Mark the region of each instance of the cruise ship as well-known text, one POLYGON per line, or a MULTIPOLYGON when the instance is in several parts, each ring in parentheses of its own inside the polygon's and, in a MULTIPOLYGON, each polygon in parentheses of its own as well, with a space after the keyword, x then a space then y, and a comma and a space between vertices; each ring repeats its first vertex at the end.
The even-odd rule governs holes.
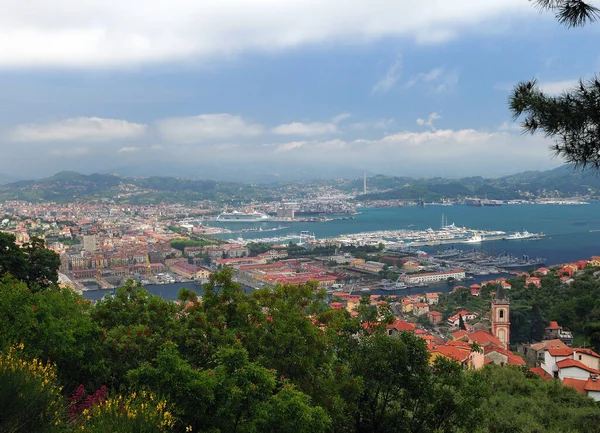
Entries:
POLYGON ((217 216, 216 221, 225 222, 258 222, 271 220, 269 216, 265 214, 257 212, 247 213, 235 211, 230 212, 226 212, 222 213, 217 216))

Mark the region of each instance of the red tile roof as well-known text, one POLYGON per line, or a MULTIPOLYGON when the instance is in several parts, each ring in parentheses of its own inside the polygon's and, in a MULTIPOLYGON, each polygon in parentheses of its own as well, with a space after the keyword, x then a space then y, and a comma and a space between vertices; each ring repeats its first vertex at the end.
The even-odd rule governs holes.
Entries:
POLYGON ((573 349, 575 353, 582 353, 593 357, 600 358, 600 355, 588 348, 577 348, 573 349))
POLYGON ((539 343, 534 344, 530 347, 534 350, 537 351, 548 348, 568 348, 568 347, 565 343, 558 339, 553 339, 555 340, 546 340, 539 343))
POLYGON ((456 347, 467 349, 471 350, 470 349, 470 345, 467 343, 463 341, 457 340, 451 340, 447 342, 446 345, 456 347))
POLYGON ((587 383, 587 380, 582 380, 571 378, 565 378, 562 382, 564 386, 567 386, 573 388, 578 392, 583 393, 585 394, 586 392, 585 388, 587 383))
POLYGON ((534 367, 530 368, 530 370, 532 373, 536 374, 542 378, 546 380, 549 380, 553 378, 546 372, 546 371, 539 367, 534 367))
POLYGON ((573 353, 573 349, 568 347, 564 348, 557 348, 551 347, 547 349, 550 355, 555 357, 562 356, 569 356, 573 353))
POLYGON ((484 354, 487 355, 490 353, 496 352, 506 356, 507 358, 507 363, 510 365, 524 365, 527 363, 520 356, 516 355, 510 351, 500 347, 493 345, 489 345, 484 347, 484 354))
POLYGON ((582 363, 578 361, 571 359, 566 359, 559 361, 555 364, 557 365, 559 369, 574 368, 579 368, 589 372, 593 374, 600 374, 600 371, 597 370, 589 367, 582 363))
POLYGON ((551 330, 558 329, 562 329, 562 327, 558 325, 559 324, 555 321, 551 321, 549 325, 545 328, 551 330))
POLYGON ((585 387, 586 392, 587 391, 600 392, 600 377, 595 380, 593 378, 589 378, 585 387))
POLYGON ((407 322, 402 320, 397 320, 391 324, 386 325, 387 330, 388 329, 396 329, 397 331, 401 331, 414 332, 416 328, 414 323, 407 322))
POLYGON ((470 334, 465 330, 460 330, 452 333, 453 338, 456 340, 460 339, 470 334))
POLYGON ((437 352, 447 357, 458 361, 463 362, 469 358, 470 354, 470 350, 449 346, 439 346, 432 350, 433 353, 437 352))
POLYGON ((500 347, 504 347, 504 344, 496 337, 490 333, 486 331, 477 331, 469 335, 469 338, 473 341, 477 343, 482 346, 490 345, 494 345, 500 347))

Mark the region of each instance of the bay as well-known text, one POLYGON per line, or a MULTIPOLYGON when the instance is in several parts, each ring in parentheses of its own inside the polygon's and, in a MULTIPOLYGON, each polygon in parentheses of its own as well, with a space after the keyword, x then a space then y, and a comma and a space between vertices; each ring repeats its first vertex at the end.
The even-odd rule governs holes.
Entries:
MULTIPOLYGON (((600 202, 593 202, 587 205, 540 205, 536 204, 506 205, 495 207, 480 207, 460 205, 449 206, 401 207, 391 208, 361 209, 361 214, 355 216, 353 220, 340 220, 325 222, 313 222, 285 223, 289 228, 280 231, 264 233, 259 232, 219 235, 224 239, 255 239, 280 236, 308 231, 318 238, 330 238, 348 234, 385 230, 441 228, 442 214, 451 223, 473 229, 488 230, 499 230, 510 232, 525 230, 538 233, 543 233, 547 236, 539 240, 520 240, 483 242, 475 248, 498 254, 505 251, 511 254, 546 258, 546 264, 550 265, 588 259, 593 255, 600 255, 600 232, 590 232, 590 230, 600 230, 600 202)), ((235 230, 263 227, 263 231, 283 224, 274 222, 252 223, 212 223, 208 224, 235 230)), ((434 248, 420 247, 427 252, 449 247, 449 245, 434 248)), ((472 249, 473 246, 456 244, 456 248, 472 249)))
MULTIPOLYGON (((600 202, 593 202, 588 205, 539 205, 535 204, 505 205, 498 207, 479 207, 459 205, 445 206, 406 207, 361 209, 361 214, 355 216, 353 220, 340 220, 325 222, 313 222, 282 223, 276 222, 250 223, 209 223, 209 225, 223 227, 236 231, 261 227, 265 230, 284 225, 291 227, 275 232, 260 232, 219 235, 224 239, 235 239, 241 236, 246 239, 281 236, 306 231, 313 233, 318 238, 330 238, 348 234, 384 230, 440 228, 443 214, 449 224, 483 230, 499 230, 510 232, 525 230, 538 233, 543 232, 547 236, 539 240, 520 240, 483 242, 475 248, 498 254, 504 252, 516 255, 526 254, 532 257, 545 257, 547 265, 571 262, 582 259, 588 259, 593 255, 600 255, 600 232, 590 232, 590 230, 600 230, 600 202)), ((144 286, 149 292, 170 300, 175 300, 180 289, 187 288, 201 294, 201 288, 191 283, 175 283, 171 284, 144 286)), ((446 292, 453 289, 445 284, 390 292, 375 290, 366 294, 403 295, 435 291, 446 292)), ((106 295, 108 291, 98 290, 84 292, 85 299, 96 300, 106 295)), ((475 276, 467 285, 497 278, 504 275, 475 276)), ((421 247, 420 249, 430 252, 450 247, 446 245, 438 247, 421 247)), ((468 250, 474 246, 456 244, 457 248, 468 250)))

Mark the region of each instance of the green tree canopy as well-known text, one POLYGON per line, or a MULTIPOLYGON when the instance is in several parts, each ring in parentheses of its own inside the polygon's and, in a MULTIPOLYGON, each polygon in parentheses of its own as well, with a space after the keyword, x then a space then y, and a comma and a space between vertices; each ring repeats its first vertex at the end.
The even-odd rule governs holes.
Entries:
POLYGON ((9 274, 15 278, 26 283, 31 291, 37 291, 58 283, 58 269, 60 266, 60 257, 54 252, 45 248, 44 240, 33 236, 30 241, 20 246, 16 244, 16 239, 15 234, 0 232, 0 275, 9 274))

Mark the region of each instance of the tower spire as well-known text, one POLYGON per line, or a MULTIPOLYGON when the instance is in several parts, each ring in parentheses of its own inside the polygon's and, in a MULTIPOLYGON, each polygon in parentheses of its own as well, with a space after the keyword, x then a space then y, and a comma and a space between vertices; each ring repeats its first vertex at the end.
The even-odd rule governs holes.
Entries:
POLYGON ((506 295, 501 283, 492 301, 491 316, 492 322, 492 334, 500 340, 504 344, 505 349, 509 350, 510 344, 510 302, 506 295))

